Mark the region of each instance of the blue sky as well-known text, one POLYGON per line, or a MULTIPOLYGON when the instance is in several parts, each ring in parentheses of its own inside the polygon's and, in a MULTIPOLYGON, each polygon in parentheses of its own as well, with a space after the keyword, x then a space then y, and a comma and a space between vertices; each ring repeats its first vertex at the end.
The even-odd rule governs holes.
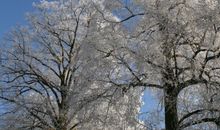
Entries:
POLYGON ((14 26, 20 24, 25 24, 25 16, 26 12, 34 11, 33 10, 32 4, 33 2, 37 2, 40 0, 1 0, 0 9, 0 38, 2 38, 4 34, 5 33, 6 33, 14 26))

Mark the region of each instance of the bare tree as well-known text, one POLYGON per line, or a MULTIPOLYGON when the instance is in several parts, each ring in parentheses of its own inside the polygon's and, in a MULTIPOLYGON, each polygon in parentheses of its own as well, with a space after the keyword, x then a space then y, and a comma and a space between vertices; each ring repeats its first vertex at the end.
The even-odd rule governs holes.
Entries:
POLYGON ((121 25, 125 25, 133 18, 138 17, 135 25, 136 29, 130 32, 121 30, 111 31, 112 38, 115 42, 109 43, 108 47, 112 51, 103 51, 104 49, 99 49, 101 53, 103 53, 114 62, 118 69, 113 72, 108 81, 108 82, 122 88, 126 91, 131 88, 146 87, 163 90, 163 101, 165 113, 165 128, 168 130, 177 130, 209 122, 215 123, 219 128, 219 106, 209 107, 204 105, 209 103, 201 100, 204 95, 209 99, 209 102, 214 100, 208 91, 213 90, 219 98, 219 59, 220 55, 219 32, 219 1, 210 1, 166 0, 136 0, 135 3, 125 3, 119 0, 115 0, 117 8, 108 3, 105 5, 108 7, 112 7, 113 10, 122 9, 126 10, 125 15, 118 21, 114 21, 110 20, 100 11, 106 21, 121 25), (197 97, 187 106, 183 106, 185 100, 192 101, 193 94, 184 97, 184 93, 196 92, 197 89, 197 97), (196 104, 197 100, 200 100, 200 105, 196 104), (138 9, 133 7, 138 5, 138 9), (181 111, 186 109, 189 111, 181 111))
MULTIPOLYGON (((135 119, 140 103, 139 90, 134 93, 129 92, 125 94, 114 85, 104 82, 102 77, 108 77, 109 73, 112 68, 104 57, 97 52, 96 47, 105 43, 105 39, 99 36, 99 32, 103 32, 105 24, 100 14, 95 7, 103 7, 100 1, 79 0, 52 1, 52 2, 44 1, 35 5, 38 11, 28 16, 29 26, 23 27, 18 27, 11 31, 6 38, 5 44, 5 48, 1 50, 1 93, 0 97, 4 107, 2 118, 5 122, 8 121, 13 124, 4 127, 8 129, 44 129, 64 130, 87 129, 138 129, 138 123, 135 119)), ((109 18, 114 19, 110 12, 109 18)))

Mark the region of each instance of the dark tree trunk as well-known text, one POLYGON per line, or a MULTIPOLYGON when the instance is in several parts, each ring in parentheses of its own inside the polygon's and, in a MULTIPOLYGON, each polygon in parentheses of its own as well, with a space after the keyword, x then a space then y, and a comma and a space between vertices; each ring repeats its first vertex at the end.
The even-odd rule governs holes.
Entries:
POLYGON ((59 114, 59 119, 57 120, 56 129, 57 130, 67 130, 67 123, 66 125, 67 119, 65 114, 59 114))
POLYGON ((57 127, 56 130, 67 130, 67 127, 63 126, 59 127, 57 127))
POLYGON ((164 102, 165 108, 165 126, 166 130, 179 130, 178 125, 178 120, 177 105, 177 98, 178 94, 176 94, 174 89, 173 89, 174 90, 170 89, 171 86, 172 89, 171 85, 168 90, 167 88, 166 90, 165 88, 164 102))
POLYGON ((57 121, 56 130, 67 130, 67 124, 68 126, 67 122, 68 118, 67 117, 69 116, 67 116, 69 108, 68 104, 68 100, 67 91, 61 91, 61 97, 62 99, 60 104, 58 105, 59 109, 59 117, 57 121))
MULTIPOLYGON (((220 120, 216 122, 217 128, 217 130, 220 130, 220 120)), ((219 117, 219 119, 220 119, 220 118, 219 117)))

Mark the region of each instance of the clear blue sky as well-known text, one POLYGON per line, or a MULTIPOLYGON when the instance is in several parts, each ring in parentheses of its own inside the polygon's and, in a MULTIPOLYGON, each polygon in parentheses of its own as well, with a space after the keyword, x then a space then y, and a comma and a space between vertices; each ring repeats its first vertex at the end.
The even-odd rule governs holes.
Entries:
POLYGON ((1 0, 0 3, 0 39, 2 38, 4 33, 7 33, 11 28, 17 24, 25 24, 25 13, 28 12, 33 11, 32 3, 34 2, 38 2, 41 0, 1 0))

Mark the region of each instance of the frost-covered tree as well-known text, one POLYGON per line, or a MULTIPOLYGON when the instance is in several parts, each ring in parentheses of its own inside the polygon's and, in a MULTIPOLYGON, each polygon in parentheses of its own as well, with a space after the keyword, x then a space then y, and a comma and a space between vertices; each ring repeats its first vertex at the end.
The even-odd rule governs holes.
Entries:
POLYGON ((62 130, 99 130, 104 129, 111 130, 128 129, 126 130, 140 129, 139 122, 135 117, 139 112, 141 90, 132 90, 125 93, 124 90, 116 85, 105 82, 105 78, 108 78, 115 66, 110 65, 109 60, 96 49, 110 42, 111 38, 101 37, 106 33, 111 30, 110 24, 104 20, 100 11, 101 9, 109 20, 118 20, 113 16, 112 12, 105 11, 103 4, 106 1, 94 0, 74 0, 46 1, 44 0, 35 5, 37 11, 28 15, 29 25, 17 27, 8 34, 3 44, 5 46, 1 50, 1 81, 0 96, 2 109, 1 112, 1 126, 4 130, 9 129, 23 129, 62 130))
POLYGON ((219 125, 219 97, 219 68, 220 66, 219 61, 220 53, 219 34, 220 22, 219 15, 220 3, 216 0, 199 0, 195 1, 187 0, 136 0, 123 2, 119 0, 114 0, 115 4, 107 3, 105 7, 110 7, 117 15, 117 10, 122 10, 124 14, 118 14, 120 20, 116 21, 106 18, 104 13, 101 13, 106 21, 124 26, 128 25, 132 29, 126 30, 118 30, 114 31, 110 34, 115 42, 108 43, 108 47, 101 47, 100 52, 105 53, 113 62, 118 69, 114 69, 111 77, 108 82, 121 87, 126 91, 131 88, 148 87, 163 91, 163 100, 165 119, 165 130, 194 129, 198 129, 195 127, 201 125, 206 129, 213 129, 219 125), (112 48, 108 51, 101 51, 105 48, 112 48), (137 23, 131 24, 134 18, 137 23), (214 126, 206 125, 213 122, 214 126))

